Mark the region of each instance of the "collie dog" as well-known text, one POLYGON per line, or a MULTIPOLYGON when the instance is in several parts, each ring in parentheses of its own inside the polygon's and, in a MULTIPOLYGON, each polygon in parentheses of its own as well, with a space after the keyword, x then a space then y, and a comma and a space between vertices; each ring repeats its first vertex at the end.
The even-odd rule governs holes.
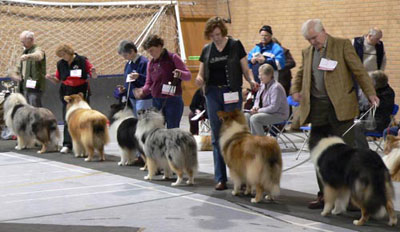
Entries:
POLYGON ((385 155, 382 158, 385 164, 388 169, 390 174, 393 181, 400 181, 400 137, 396 137, 391 135, 388 135, 385 142, 384 151, 385 155))
POLYGON ((321 215, 325 216, 331 213, 335 215, 345 211, 350 199, 354 205, 358 206, 361 210, 361 219, 353 221, 353 224, 360 226, 367 222, 370 216, 383 217, 385 213, 385 208, 389 216, 389 225, 394 225, 398 222, 394 210, 393 203, 394 191, 389 172, 388 171, 380 156, 375 152, 368 149, 355 149, 345 144, 342 138, 332 135, 330 126, 313 126, 310 137, 309 146, 311 153, 311 158, 315 166, 318 176, 323 183, 324 187, 324 198, 325 204, 321 215))
POLYGON ((198 150, 201 151, 212 151, 213 149, 211 137, 211 135, 194 135, 194 137, 196 141, 198 150))
POLYGON ((34 147, 35 142, 39 142, 41 144, 41 148, 37 153, 43 153, 50 149, 58 150, 58 143, 60 135, 59 132, 56 118, 52 112, 45 108, 39 108, 29 105, 23 95, 16 93, 12 93, 6 100, 4 104, 4 120, 7 127, 11 129, 13 133, 17 136, 17 145, 14 149, 20 150, 34 147))
POLYGON ((164 122, 164 118, 162 114, 153 109, 143 110, 138 112, 138 122, 136 132, 136 136, 142 145, 146 158, 146 163, 148 171, 148 175, 143 178, 147 180, 151 180, 159 168, 164 169, 164 174, 163 179, 169 179, 171 175, 171 170, 176 173, 177 177, 176 182, 171 184, 173 186, 180 185, 183 180, 183 175, 185 172, 188 176, 187 184, 194 184, 194 176, 198 167, 197 150, 196 141, 190 132, 184 131, 178 128, 170 129, 165 129, 164 122))
POLYGON ((107 117, 101 113, 95 110, 93 110, 83 98, 83 93, 63 97, 67 103, 66 120, 68 124, 68 130, 71 136, 73 144, 73 150, 76 157, 87 157, 84 161, 92 161, 94 155, 95 149, 98 150, 100 157, 100 161, 105 161, 104 147, 109 141, 109 137, 107 123, 107 117))
POLYGON ((271 200, 279 194, 280 190, 280 181, 282 170, 282 159, 280 147, 274 138, 267 136, 259 136, 251 135, 245 118, 244 114, 238 110, 231 112, 224 112, 220 111, 217 113, 222 122, 219 142, 224 160, 229 168, 231 177, 234 184, 233 195, 238 195, 242 183, 246 183, 246 189, 245 194, 250 194, 252 189, 255 188, 256 192, 255 198, 250 199, 252 203, 257 203, 262 200, 265 191, 267 194, 266 199, 271 200))
POLYGON ((140 145, 140 144, 135 135, 136 130, 138 121, 133 115, 132 109, 128 107, 126 109, 124 104, 114 104, 110 106, 111 109, 109 117, 110 121, 110 132, 111 138, 116 138, 118 144, 122 151, 120 163, 119 161, 117 165, 123 166, 128 165, 132 165, 136 157, 137 151, 143 154, 143 150, 140 145))

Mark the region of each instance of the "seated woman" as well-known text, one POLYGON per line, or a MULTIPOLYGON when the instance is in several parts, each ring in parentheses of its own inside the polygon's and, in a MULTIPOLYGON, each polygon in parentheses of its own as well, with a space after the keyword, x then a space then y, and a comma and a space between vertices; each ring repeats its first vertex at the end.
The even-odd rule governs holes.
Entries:
MULTIPOLYGON (((380 103, 376 110, 375 115, 376 128, 372 130, 366 130, 363 124, 357 124, 355 128, 356 138, 355 143, 356 141, 356 147, 361 148, 369 148, 368 143, 364 135, 365 131, 377 132, 381 133, 388 127, 391 120, 391 115, 393 110, 394 104, 395 94, 393 90, 388 83, 388 78, 386 74, 380 70, 372 72, 371 77, 373 81, 377 95, 380 100, 380 103)), ((395 128, 394 131, 397 132, 398 128, 395 128)))
POLYGON ((264 131, 263 127, 268 126, 272 124, 278 123, 288 119, 289 113, 289 107, 287 101, 285 90, 281 84, 273 79, 274 71, 273 67, 268 64, 262 64, 259 69, 259 75, 261 82, 260 88, 257 93, 254 105, 249 112, 245 113, 246 118, 248 123, 250 127, 251 133, 255 135, 264 135, 264 131))
POLYGON ((188 116, 189 118, 190 131, 192 135, 198 135, 199 133, 199 121, 204 119, 208 117, 207 116, 206 112, 199 118, 196 120, 192 120, 192 119, 204 110, 206 109, 206 103, 204 95, 203 90, 202 88, 199 88, 195 93, 193 96, 190 106, 189 105, 190 111, 188 116))

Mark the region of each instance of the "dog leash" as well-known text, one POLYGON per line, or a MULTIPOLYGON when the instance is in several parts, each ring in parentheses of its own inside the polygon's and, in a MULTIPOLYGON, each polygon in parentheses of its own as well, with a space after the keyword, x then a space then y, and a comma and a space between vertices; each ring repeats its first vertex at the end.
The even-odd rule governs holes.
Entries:
MULTIPOLYGON (((286 172, 302 165, 306 163, 311 159, 311 154, 308 158, 301 162, 297 164, 287 168, 283 170, 282 169, 282 173, 286 172)), ((377 107, 376 105, 372 105, 365 113, 361 115, 361 117, 357 120, 360 120, 364 118, 371 110, 373 110, 372 112, 373 116, 375 116, 375 112, 377 107)), ((346 135, 358 122, 359 121, 355 121, 349 129, 344 132, 342 136, 346 135)))
POLYGON ((375 112, 377 107, 375 104, 373 105, 363 114, 362 114, 360 118, 356 120, 355 119, 353 123, 342 135, 342 137, 346 135, 357 123, 361 120, 372 110, 373 117, 375 117, 375 112))

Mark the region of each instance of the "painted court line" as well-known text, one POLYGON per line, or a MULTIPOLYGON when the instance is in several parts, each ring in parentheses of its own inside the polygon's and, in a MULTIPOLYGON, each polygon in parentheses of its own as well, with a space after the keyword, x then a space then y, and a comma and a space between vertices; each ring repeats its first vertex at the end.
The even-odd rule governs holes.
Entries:
POLYGON ((307 228, 319 231, 328 232, 332 232, 335 230, 331 230, 323 229, 307 225, 307 224, 296 223, 296 222, 285 219, 276 219, 267 215, 262 214, 258 212, 254 212, 229 206, 223 205, 224 204, 215 203, 204 200, 198 199, 180 194, 168 192, 168 191, 161 190, 154 187, 145 187, 138 184, 127 183, 127 184, 146 189, 159 192, 164 193, 175 196, 180 196, 183 198, 215 206, 247 214, 266 218, 270 220, 277 221, 283 221, 289 224, 297 226, 304 228, 307 228))
POLYGON ((66 188, 54 189, 38 191, 24 192, 12 193, 0 195, 0 197, 4 197, 22 195, 35 194, 40 193, 53 192, 62 191, 77 190, 81 189, 98 188, 114 186, 122 185, 126 185, 126 183, 117 183, 115 184, 101 185, 97 185, 78 187, 66 188))
POLYGON ((26 199, 20 200, 6 201, 3 203, 8 204, 24 202, 30 201, 29 202, 37 201, 41 201, 45 200, 46 201, 52 199, 66 198, 64 199, 70 198, 77 197, 94 195, 105 194, 114 193, 127 192, 131 191, 142 190, 142 188, 135 188, 131 189, 120 190, 108 191, 96 192, 90 193, 74 194, 58 196, 51 197, 35 198, 26 199))
MULTIPOLYGON (((46 165, 55 167, 65 169, 71 171, 83 173, 88 174, 89 172, 77 169, 73 169, 65 167, 60 165, 55 165, 57 164, 47 162, 49 160, 47 160, 39 158, 35 159, 31 159, 23 157, 21 156, 26 156, 21 154, 12 152, 7 152, 9 153, 0 153, 0 156, 12 157, 13 158, 20 159, 32 162, 32 163, 36 163, 46 165), (41 160, 41 162, 38 162, 38 160, 41 160), (14 154, 16 155, 11 155, 14 154), (43 161, 47 161, 45 162, 43 161)), ((54 162, 57 163, 59 162, 54 162)), ((77 166, 72 166, 75 167, 77 166)))

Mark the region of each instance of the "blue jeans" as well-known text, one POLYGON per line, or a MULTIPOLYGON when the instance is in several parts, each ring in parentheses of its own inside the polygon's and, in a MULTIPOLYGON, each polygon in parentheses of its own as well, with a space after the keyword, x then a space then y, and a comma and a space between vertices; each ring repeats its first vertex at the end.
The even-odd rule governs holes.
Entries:
POLYGON ((183 101, 182 96, 170 96, 172 97, 164 98, 153 98, 153 105, 156 109, 161 110, 162 110, 162 114, 164 115, 167 126, 168 129, 173 128, 179 128, 180 123, 184 108, 184 104, 183 101))
POLYGON ((207 86, 205 93, 208 117, 210 121, 212 136, 213 151, 215 180, 218 182, 226 182, 227 180, 226 166, 223 158, 221 152, 219 142, 219 134, 221 126, 221 122, 218 117, 217 114, 218 111, 224 111, 228 112, 232 111, 236 109, 241 109, 242 105, 242 94, 239 90, 239 102, 235 103, 228 104, 224 104, 223 94, 230 91, 229 87, 225 87, 207 86))
POLYGON ((385 140, 386 138, 386 137, 389 133, 389 135, 398 136, 398 132, 399 128, 398 126, 392 126, 394 127, 390 127, 388 132, 388 128, 386 128, 383 132, 383 136, 385 140))
POLYGON ((145 110, 151 108, 153 105, 153 100, 151 99, 145 99, 141 100, 132 98, 129 98, 129 100, 131 104, 133 113, 136 118, 137 116, 137 112, 140 110, 145 110))

